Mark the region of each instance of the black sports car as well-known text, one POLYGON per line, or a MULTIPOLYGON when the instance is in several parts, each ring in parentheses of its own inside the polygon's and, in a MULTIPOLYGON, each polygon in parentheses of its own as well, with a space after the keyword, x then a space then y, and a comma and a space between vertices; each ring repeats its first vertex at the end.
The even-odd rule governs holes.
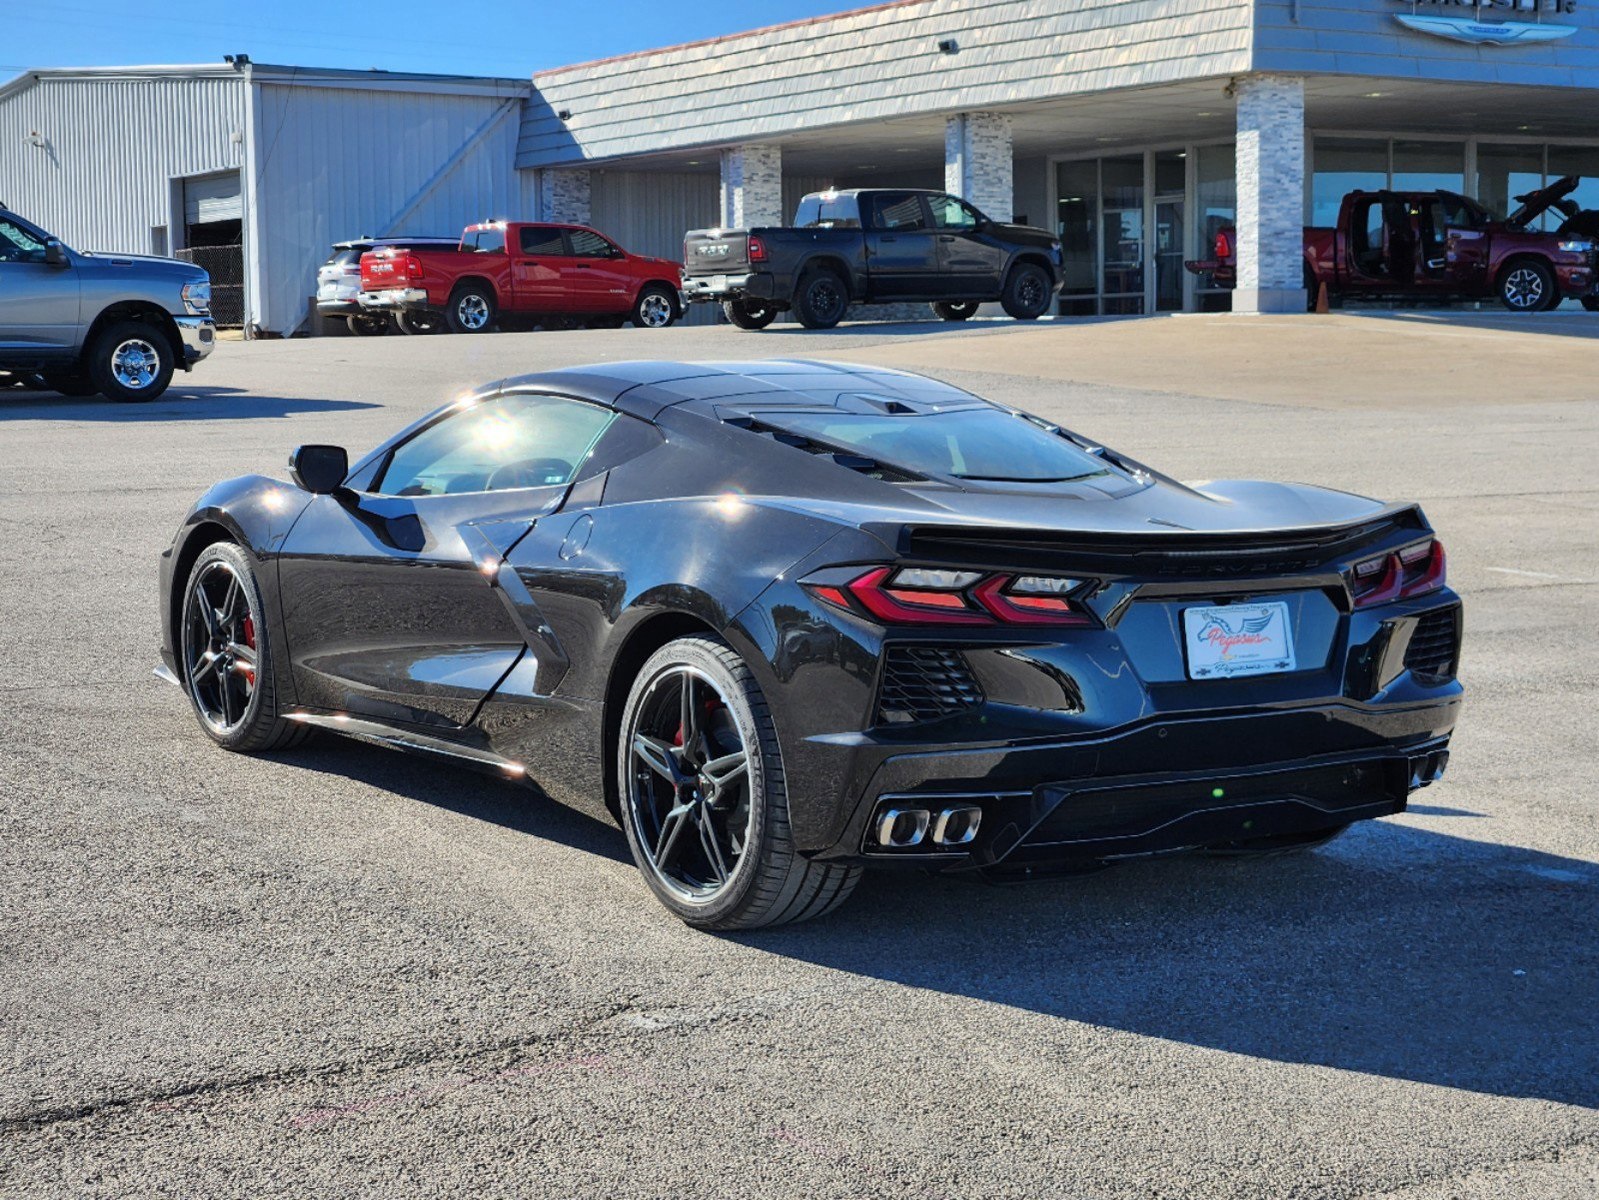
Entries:
POLYGON ((1021 875, 1194 849, 1258 855, 1320 844, 1356 820, 1394 813, 1443 770, 1457 709, 1461 602, 1445 585, 1445 554, 1419 509, 1302 485, 1239 481, 1186 486, 1055 424, 909 373, 815 362, 605 364, 499 381, 426 417, 350 466, 342 448, 302 445, 290 459, 293 484, 253 475, 218 484, 188 514, 160 565, 164 672, 183 684, 205 732, 229 750, 273 750, 321 727, 531 780, 548 795, 619 823, 649 887, 687 923, 724 930, 814 917, 843 902, 867 864, 1021 875))

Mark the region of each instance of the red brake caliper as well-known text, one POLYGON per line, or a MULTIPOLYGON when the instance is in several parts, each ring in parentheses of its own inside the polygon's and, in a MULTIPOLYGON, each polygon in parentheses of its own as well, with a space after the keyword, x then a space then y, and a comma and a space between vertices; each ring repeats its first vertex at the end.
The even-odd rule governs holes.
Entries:
MULTIPOLYGON (((253 615, 246 614, 243 623, 243 632, 246 644, 251 650, 256 650, 256 636, 253 615)), ((253 665, 241 665, 239 669, 241 673, 253 688, 255 680, 255 669, 253 665)))

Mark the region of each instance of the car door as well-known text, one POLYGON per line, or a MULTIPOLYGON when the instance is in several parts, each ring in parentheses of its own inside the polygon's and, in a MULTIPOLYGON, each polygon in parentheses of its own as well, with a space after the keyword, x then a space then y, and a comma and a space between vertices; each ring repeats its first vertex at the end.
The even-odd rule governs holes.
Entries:
POLYGON ((939 283, 940 259, 938 236, 932 228, 926 204, 921 192, 886 192, 867 193, 865 219, 869 223, 865 233, 871 294, 876 298, 930 298, 942 294, 939 283))
POLYGON ((567 229, 567 240, 572 257, 573 277, 583 304, 579 311, 601 314, 625 314, 632 308, 636 284, 622 251, 599 233, 587 228, 575 227, 567 229))
POLYGON ((942 195, 930 197, 928 201, 932 225, 937 235, 945 293, 953 296, 978 297, 998 295, 1008 253, 984 228, 986 222, 980 213, 957 197, 942 195))
POLYGON ((287 644, 298 701, 304 707, 411 725, 457 728, 470 722, 481 702, 525 655, 549 654, 544 622, 518 586, 508 593, 500 576, 504 555, 540 520, 560 507, 588 452, 617 414, 608 408, 562 397, 513 392, 452 410, 392 449, 364 491, 346 489, 314 499, 287 535, 278 557, 279 586, 287 644))
POLYGON ((567 275, 572 265, 563 227, 543 225, 523 225, 518 230, 517 254, 512 261, 512 276, 516 308, 523 311, 545 313, 573 311, 568 293, 567 275))
POLYGON ((42 232, 6 216, 0 216, 0 349, 51 358, 71 356, 76 347, 80 321, 80 279, 69 252, 65 264, 47 263, 47 236, 42 232))

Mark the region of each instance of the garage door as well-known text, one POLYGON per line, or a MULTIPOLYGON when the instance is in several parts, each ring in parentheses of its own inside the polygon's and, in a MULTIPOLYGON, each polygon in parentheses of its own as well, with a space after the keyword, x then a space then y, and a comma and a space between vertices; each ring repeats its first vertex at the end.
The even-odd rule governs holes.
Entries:
POLYGON ((232 220, 243 220, 242 199, 239 172, 230 172, 225 174, 187 179, 184 184, 185 224, 193 225, 232 220))

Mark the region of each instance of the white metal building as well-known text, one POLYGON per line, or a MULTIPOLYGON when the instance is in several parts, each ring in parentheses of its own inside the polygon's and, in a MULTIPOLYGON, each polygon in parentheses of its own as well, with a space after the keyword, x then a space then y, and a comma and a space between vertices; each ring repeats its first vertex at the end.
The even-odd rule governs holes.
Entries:
POLYGON ((250 329, 288 335, 306 326, 316 271, 334 241, 367 233, 456 233, 469 221, 518 212, 525 205, 514 157, 529 81, 275 67, 245 62, 204 65, 31 71, 0 88, 0 200, 79 248, 165 254, 199 245, 240 246, 244 323, 250 329))

